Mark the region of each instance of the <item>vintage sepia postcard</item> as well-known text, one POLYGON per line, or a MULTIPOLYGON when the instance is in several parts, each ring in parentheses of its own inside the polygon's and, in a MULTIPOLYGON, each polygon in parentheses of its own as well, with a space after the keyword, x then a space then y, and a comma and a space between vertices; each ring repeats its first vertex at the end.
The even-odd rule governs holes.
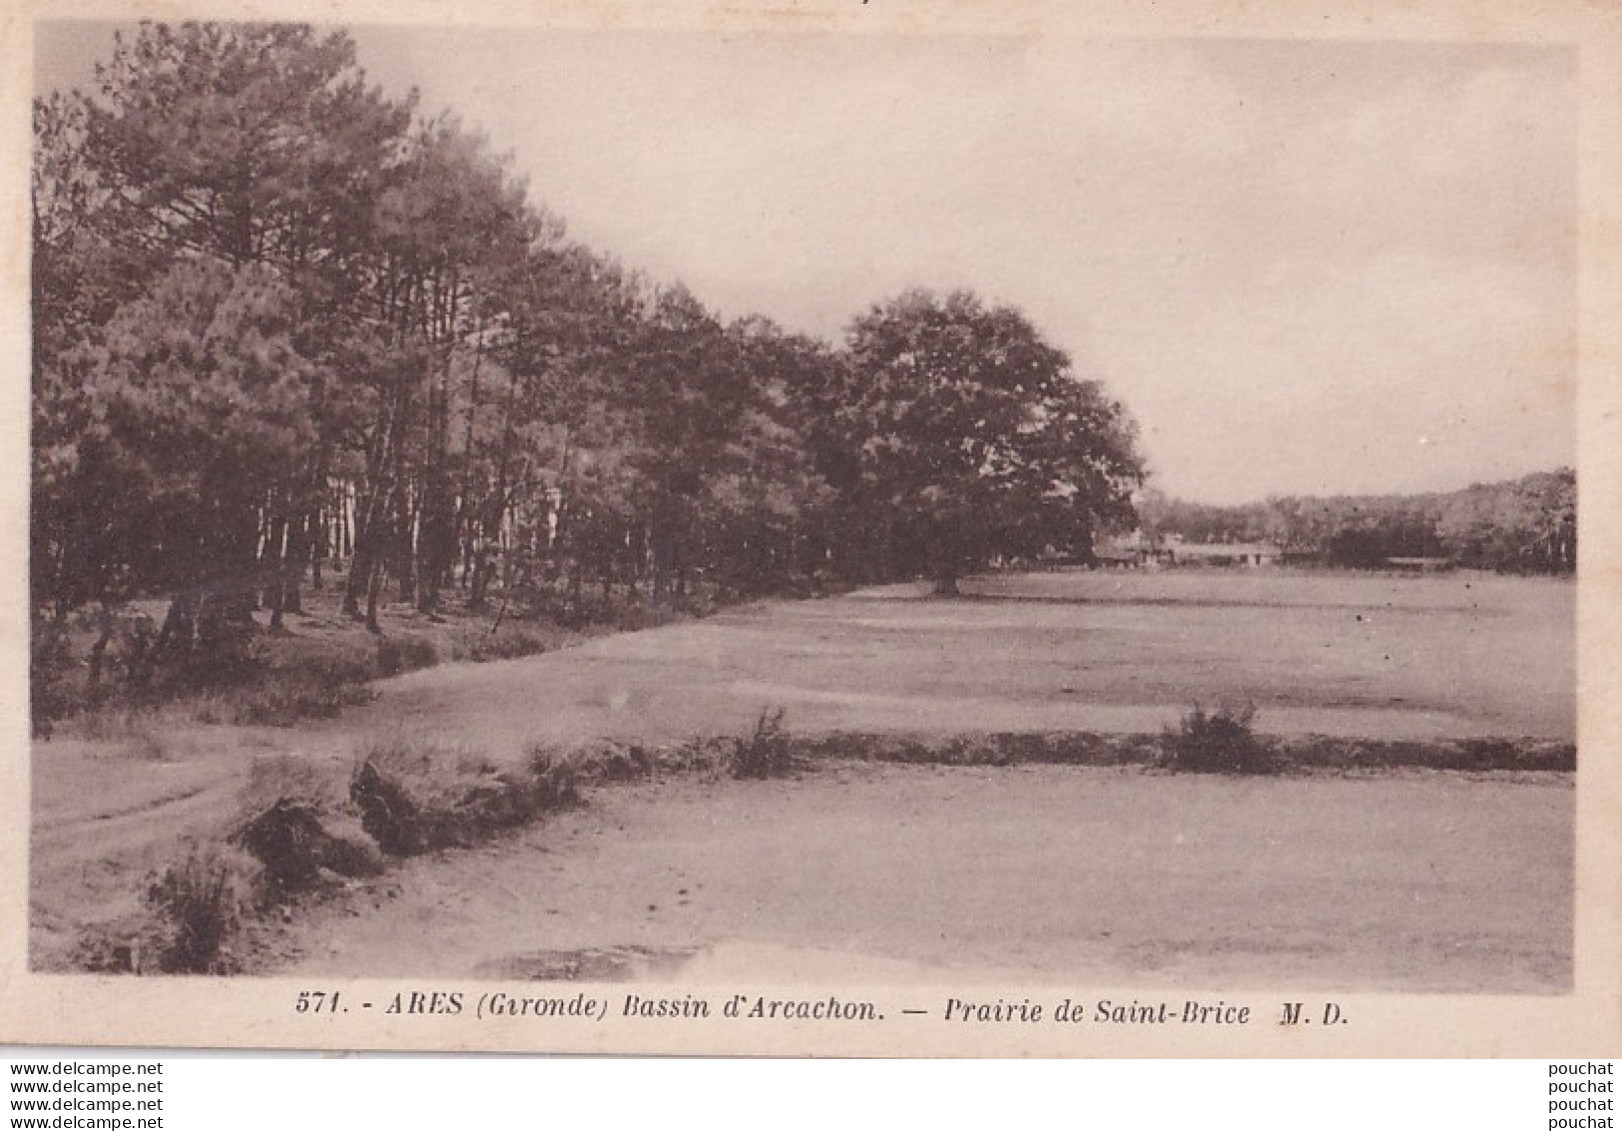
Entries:
POLYGON ((6 23, 6 321, 11 387, 0 855, 0 1041, 62 1044, 757 1054, 1139 1056, 1616 1056, 1622 1047, 1622 790, 1616 686, 1619 157, 1622 14, 1601 4, 986 5, 818 0, 742 7, 704 3, 39 7, 6 23))

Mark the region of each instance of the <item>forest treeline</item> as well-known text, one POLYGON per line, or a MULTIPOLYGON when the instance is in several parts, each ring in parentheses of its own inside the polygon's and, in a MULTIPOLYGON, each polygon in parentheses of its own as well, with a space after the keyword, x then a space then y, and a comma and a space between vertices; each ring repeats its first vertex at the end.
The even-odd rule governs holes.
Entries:
POLYGON ((995 560, 1089 556, 1096 532, 1144 527, 1201 540, 1264 539, 1347 566, 1436 553, 1490 568, 1569 570, 1575 561, 1574 477, 1568 471, 1445 495, 1384 499, 1281 499, 1250 507, 1207 508, 1142 493, 1145 473, 1129 414, 1016 311, 963 292, 906 291, 857 311, 837 344, 786 331, 762 316, 724 319, 679 284, 658 284, 577 241, 474 130, 370 83, 348 34, 291 24, 147 24, 118 39, 90 89, 43 96, 34 105, 32 336, 31 600, 37 627, 153 594, 174 598, 150 660, 201 658, 260 608, 277 628, 310 586, 341 584, 344 611, 376 630, 381 602, 407 602, 427 614, 512 600, 578 620, 629 600, 659 606, 925 576, 950 593, 961 573, 995 560))
POLYGON ((1296 559, 1349 568, 1380 568, 1394 559, 1433 559, 1464 567, 1518 573, 1573 573, 1576 567, 1577 543, 1576 475, 1568 467, 1503 482, 1478 484, 1456 491, 1405 495, 1274 498, 1251 504, 1220 506, 1180 501, 1148 489, 1136 500, 1142 531, 1152 540, 1175 536, 1201 543, 1271 543, 1296 559))
POLYGON ((376 629, 379 601, 405 601, 430 614, 521 592, 579 609, 621 597, 676 605, 697 589, 723 598, 928 574, 943 588, 991 555, 1088 546, 1095 527, 1126 522, 1143 473, 1131 420, 1095 381, 1081 379, 1020 313, 962 292, 907 291, 859 312, 838 345, 785 331, 761 316, 724 320, 680 284, 658 285, 575 240, 474 131, 369 82, 348 34, 290 24, 148 24, 119 39, 91 89, 41 97, 34 108, 32 600, 42 621, 148 594, 175 594, 160 648, 183 653, 258 606, 278 625, 308 587, 341 578, 345 611, 376 629))

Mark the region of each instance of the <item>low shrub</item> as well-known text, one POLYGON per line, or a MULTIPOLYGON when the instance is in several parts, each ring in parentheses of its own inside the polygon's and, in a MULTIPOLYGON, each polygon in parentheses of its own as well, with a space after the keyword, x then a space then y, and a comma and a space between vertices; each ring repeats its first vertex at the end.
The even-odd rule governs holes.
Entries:
POLYGON ((576 803, 579 796, 580 769, 573 759, 539 746, 532 750, 525 766, 511 769, 496 768, 487 761, 398 740, 377 745, 363 757, 351 778, 349 796, 361 815, 362 827, 389 856, 408 856, 443 848, 467 846, 498 832, 531 822, 543 813, 576 803))
POLYGON ((296 754, 280 753, 254 757, 239 795, 240 809, 228 842, 245 850, 261 865, 255 892, 260 904, 276 904, 289 894, 315 887, 327 873, 337 876, 370 876, 382 871, 382 858, 353 815, 344 811, 346 799, 343 775, 332 765, 296 754))
POLYGON ((32 731, 35 736, 49 739, 54 723, 68 713, 73 705, 71 678, 77 666, 72 658, 66 626, 55 621, 35 621, 30 638, 30 716, 32 731))
POLYGON ((699 773, 713 777, 730 768, 732 756, 737 740, 733 738, 699 736, 671 747, 661 748, 654 753, 654 765, 661 771, 679 774, 699 773))
POLYGON ((75 717, 68 724, 76 737, 113 746, 121 757, 156 762, 169 762, 172 756, 166 741, 161 717, 152 710, 104 703, 75 717))
POLYGON ((305 720, 335 718, 347 707, 366 703, 373 695, 367 684, 378 675, 378 665, 370 647, 302 647, 263 661, 249 679, 239 685, 203 690, 191 700, 191 716, 200 723, 292 727, 305 720))
POLYGON ((218 691, 209 691, 200 695, 194 700, 191 708, 194 721, 206 725, 219 725, 234 721, 235 709, 228 696, 218 691))
POLYGON ((438 653, 433 641, 424 637, 409 636, 379 638, 376 648, 376 661, 378 674, 386 678, 433 666, 438 662, 438 653))
POLYGON ((132 733, 124 748, 125 756, 137 760, 152 762, 165 763, 173 760, 173 755, 164 738, 155 730, 143 728, 132 733))
POLYGON ((570 807, 580 802, 580 774, 578 761, 570 755, 541 746, 530 749, 528 760, 528 771, 532 780, 537 811, 570 807))
POLYGON ((1270 752, 1253 731, 1255 708, 1251 703, 1240 706, 1225 703, 1209 713, 1199 702, 1183 716, 1176 731, 1168 729, 1163 733, 1163 764, 1174 771, 1204 773, 1251 774, 1275 772, 1276 766, 1270 752))
POLYGON ((342 876, 375 875, 383 869, 378 851, 362 838, 341 836, 333 831, 324 810, 316 803, 282 797, 243 823, 230 838, 253 856, 263 868, 264 895, 271 900, 316 886, 325 871, 342 876))
POLYGON ((785 709, 781 707, 769 707, 762 710, 750 735, 736 740, 730 762, 730 768, 734 778, 761 779, 782 776, 792 771, 796 765, 792 741, 783 727, 785 709))
MULTIPOLYGON (((251 606, 241 594, 225 598, 205 598, 200 604, 195 620, 195 634, 187 651, 182 650, 177 658, 180 681, 193 687, 231 686, 252 678, 262 666, 261 650, 256 646, 261 629, 251 617, 251 606)), ((184 650, 186 639, 178 637, 184 650)))
POLYGON ((649 776, 655 768, 655 755, 640 743, 623 744, 610 741, 593 751, 590 762, 590 776, 594 781, 621 782, 633 781, 649 776))
POLYGON ((437 766, 449 772, 479 772, 474 767, 482 763, 482 755, 464 750, 444 747, 417 738, 407 733, 383 734, 367 742, 359 759, 360 763, 371 763, 392 776, 412 776, 427 775, 437 766))
POLYGON ((162 934, 150 915, 132 915, 116 921, 92 924, 80 932, 66 958, 66 970, 103 974, 137 974, 149 969, 146 956, 161 954, 164 944, 162 934))
POLYGON ((1163 758, 1163 737, 1153 734, 1109 734, 1079 731, 997 732, 954 735, 844 732, 792 736, 792 752, 804 763, 839 759, 890 763, 965 766, 1008 766, 1026 764, 1109 766, 1155 764, 1163 758))
POLYGON ((635 742, 603 741, 569 755, 568 761, 579 784, 619 783, 636 781, 662 774, 680 774, 701 773, 713 775, 730 771, 740 738, 726 736, 693 737, 679 744, 650 746, 635 742))
POLYGON ((284 670, 293 670, 315 679, 334 684, 364 684, 377 677, 380 670, 376 651, 359 644, 337 645, 330 644, 286 658, 280 666, 284 670))
POLYGON ((272 671, 257 685, 236 690, 225 695, 231 721, 240 725, 291 727, 306 719, 327 719, 337 717, 345 707, 363 704, 371 698, 372 692, 364 683, 334 682, 303 670, 272 671))
POLYGON ((394 856, 414 855, 438 845, 433 843, 437 838, 419 803, 395 776, 386 772, 373 760, 365 760, 357 768, 350 783, 350 799, 361 812, 362 827, 386 854, 394 856))
POLYGON ((237 965, 227 946, 241 925, 244 899, 251 872, 241 860, 219 850, 192 845, 182 859, 150 878, 145 902, 159 924, 157 966, 163 973, 231 973, 237 965))
POLYGON ((328 807, 342 799, 341 776, 332 768, 306 757, 288 753, 274 753, 255 756, 249 764, 247 779, 239 792, 243 812, 257 812, 281 800, 306 802, 321 807, 328 807))
POLYGON ((452 656, 453 660, 480 663, 517 658, 544 653, 552 647, 553 642, 544 634, 520 628, 509 628, 495 632, 480 632, 462 636, 453 643, 452 656))

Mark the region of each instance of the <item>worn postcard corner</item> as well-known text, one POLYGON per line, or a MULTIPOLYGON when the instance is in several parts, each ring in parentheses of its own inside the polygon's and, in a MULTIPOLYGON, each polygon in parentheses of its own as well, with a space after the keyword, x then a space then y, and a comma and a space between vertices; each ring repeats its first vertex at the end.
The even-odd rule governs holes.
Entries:
POLYGON ((4 431, 5 744, 0 770, 0 1041, 44 1044, 751 1055, 1615 1057, 1622 1046, 1622 817, 1616 685, 1619 215, 1617 18, 1590 4, 1256 5, 823 3, 784 6, 542 4, 35 7, 5 27, 5 349, 16 374, 4 431))

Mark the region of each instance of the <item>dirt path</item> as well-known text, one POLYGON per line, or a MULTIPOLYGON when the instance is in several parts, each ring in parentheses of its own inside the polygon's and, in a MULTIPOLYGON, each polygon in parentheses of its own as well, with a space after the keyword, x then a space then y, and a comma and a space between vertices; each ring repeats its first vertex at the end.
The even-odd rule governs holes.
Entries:
POLYGON ((1413 773, 1394 779, 1211 779, 1068 767, 954 768, 848 764, 792 780, 752 783, 679 779, 597 790, 589 805, 495 846, 409 862, 394 876, 399 892, 357 917, 331 909, 300 929, 298 975, 737 978, 912 980, 980 974, 1031 980, 1310 987, 1469 992, 1560 992, 1571 976, 1572 788, 1563 774, 1532 783, 1413 773))

